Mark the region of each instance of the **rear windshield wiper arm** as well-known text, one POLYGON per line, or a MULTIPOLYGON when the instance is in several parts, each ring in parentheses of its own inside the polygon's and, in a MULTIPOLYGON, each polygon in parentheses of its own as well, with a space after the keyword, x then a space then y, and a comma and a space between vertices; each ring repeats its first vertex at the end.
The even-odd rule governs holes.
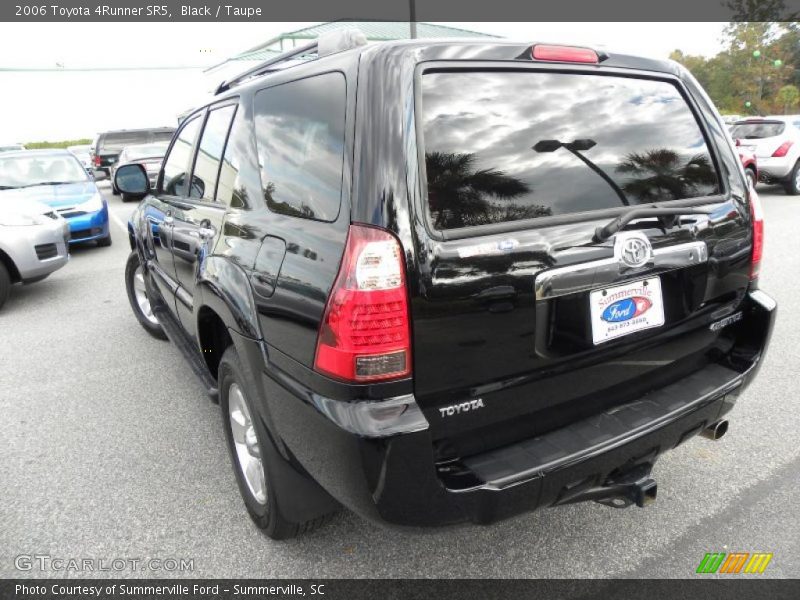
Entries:
POLYGON ((595 242, 603 242, 622 229, 630 222, 638 218, 668 216, 690 214, 710 214, 714 210, 713 208, 681 207, 668 208, 646 207, 638 207, 630 210, 619 216, 603 227, 599 227, 595 230, 594 239, 595 242))

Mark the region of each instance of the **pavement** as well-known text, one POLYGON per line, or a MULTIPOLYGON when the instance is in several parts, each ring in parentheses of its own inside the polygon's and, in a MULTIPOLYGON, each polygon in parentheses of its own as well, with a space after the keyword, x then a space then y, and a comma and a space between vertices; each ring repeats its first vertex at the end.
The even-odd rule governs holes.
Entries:
POLYGON ((771 552, 775 555, 762 577, 800 577, 800 499, 794 490, 800 478, 800 404, 796 386, 800 365, 800 319, 796 310, 800 293, 800 197, 787 197, 779 187, 760 186, 765 211, 766 245, 760 286, 779 302, 779 318, 767 359, 756 381, 738 401, 727 437, 716 443, 698 437, 661 458, 653 473, 659 484, 659 499, 652 508, 617 510, 589 503, 539 511, 490 526, 461 526, 420 533, 390 531, 371 524, 344 510, 319 531, 288 542, 270 541, 251 524, 239 495, 224 443, 219 407, 211 403, 176 349, 147 335, 130 312, 122 275, 129 248, 124 226, 135 205, 125 204, 102 183, 112 214, 113 246, 74 248, 70 263, 41 283, 13 289, 0 320, 0 577, 161 576, 226 577, 570 577, 691 577, 706 552, 771 552), (94 559, 94 572, 65 570, 26 568, 25 556, 44 555, 54 559, 94 559), (174 564, 108 570, 111 559, 183 560, 192 570, 169 570, 174 564))

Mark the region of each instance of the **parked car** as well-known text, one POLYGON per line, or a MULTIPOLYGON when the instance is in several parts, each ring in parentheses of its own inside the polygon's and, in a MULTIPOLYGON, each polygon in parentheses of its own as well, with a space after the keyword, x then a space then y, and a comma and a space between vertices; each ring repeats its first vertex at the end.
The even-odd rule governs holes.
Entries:
MULTIPOLYGON (((499 41, 406 41, 366 45, 354 34, 346 47, 325 37, 316 46, 319 58, 265 75, 256 69, 220 85, 212 102, 188 115, 174 136, 155 190, 141 164, 119 166, 114 179, 120 191, 144 198, 132 215, 126 284, 133 313, 150 334, 172 339, 221 408, 229 453, 244 502, 256 525, 277 539, 310 530, 341 504, 376 522, 429 527, 465 521, 488 523, 536 508, 592 500, 616 507, 651 505, 657 495, 652 470, 658 456, 699 433, 716 440, 727 431, 727 415, 759 369, 774 321, 775 302, 757 287, 764 232, 758 196, 745 180, 733 144, 719 125, 719 115, 690 73, 676 64, 573 47, 499 41)), ((311 43, 263 64, 262 71, 316 47, 311 43)))
POLYGON ((0 143, 0 153, 14 151, 24 150, 25 148, 24 144, 14 143, 4 144, 0 143))
POLYGON ((67 220, 70 232, 69 244, 96 241, 98 246, 110 246, 112 242, 106 201, 99 192, 94 181, 85 171, 75 156, 66 150, 30 150, 0 155, 0 184, 13 191, 16 197, 37 201, 50 206, 58 214, 67 220))
MULTIPOLYGON (((124 148, 115 164, 110 167, 112 183, 112 191, 115 195, 119 195, 119 191, 113 183, 113 179, 116 169, 123 164, 138 163, 143 165, 146 169, 151 188, 155 187, 157 178, 161 167, 162 162, 169 144, 169 140, 165 142, 128 146, 124 148)), ((121 200, 128 201, 127 197, 123 195, 121 200)))
POLYGON ((9 296, 12 285, 18 283, 28 284, 40 281, 66 264, 68 260, 68 248, 69 230, 66 221, 47 205, 26 200, 4 175, 4 171, 0 170, 0 309, 4 305, 9 296))
POLYGON ((737 122, 731 130, 731 136, 738 140, 742 149, 753 151, 758 159, 760 180, 769 183, 780 183, 789 195, 800 195, 800 118, 783 116, 770 116, 766 117, 750 118, 737 122))
POLYGON ((91 145, 78 145, 68 146, 67 150, 75 156, 89 175, 93 177, 93 170, 91 154, 91 145))
POLYGON ((753 150, 742 147, 737 142, 737 151, 749 185, 754 187, 758 181, 758 164, 756 155, 753 150))
POLYGON ((176 128, 170 127, 159 127, 161 128, 138 129, 111 131, 99 134, 93 144, 93 150, 92 159, 95 170, 102 172, 106 175, 110 175, 110 168, 117 160, 123 148, 130 145, 149 144, 157 142, 169 142, 176 128))

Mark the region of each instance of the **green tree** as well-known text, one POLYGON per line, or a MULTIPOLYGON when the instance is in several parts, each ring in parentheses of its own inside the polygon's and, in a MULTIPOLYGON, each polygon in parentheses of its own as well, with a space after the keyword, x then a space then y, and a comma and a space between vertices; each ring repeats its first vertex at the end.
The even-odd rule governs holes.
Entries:
POLYGON ((778 91, 777 100, 783 109, 783 113, 786 114, 792 112, 792 108, 796 107, 800 102, 800 89, 794 85, 785 85, 778 91))

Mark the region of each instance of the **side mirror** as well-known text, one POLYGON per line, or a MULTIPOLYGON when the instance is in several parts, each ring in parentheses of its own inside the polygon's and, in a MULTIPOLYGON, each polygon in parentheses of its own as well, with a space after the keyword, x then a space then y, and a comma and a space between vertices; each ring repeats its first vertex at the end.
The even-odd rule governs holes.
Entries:
POLYGON ((114 183, 117 189, 124 194, 141 197, 146 195, 150 191, 147 173, 144 167, 139 164, 134 163, 121 166, 116 171, 114 177, 114 183))

